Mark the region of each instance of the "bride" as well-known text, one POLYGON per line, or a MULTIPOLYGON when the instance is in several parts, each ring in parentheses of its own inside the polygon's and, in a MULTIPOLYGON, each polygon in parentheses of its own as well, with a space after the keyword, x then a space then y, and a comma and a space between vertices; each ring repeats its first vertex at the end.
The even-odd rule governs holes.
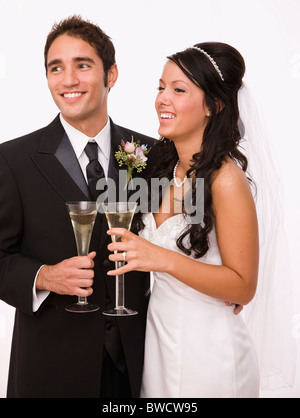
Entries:
MULTIPOLYGON (((143 214, 138 224, 139 236, 123 229, 112 229, 107 233, 122 235, 122 242, 110 244, 108 249, 125 252, 127 265, 111 272, 111 275, 136 270, 153 272, 154 283, 148 310, 146 334, 144 370, 141 393, 141 397, 219 397, 259 397, 259 375, 255 349, 241 315, 234 315, 234 305, 246 305, 254 298, 257 285, 259 257, 258 225, 252 190, 251 179, 247 177, 247 159, 240 151, 238 96, 245 70, 245 63, 239 52, 231 46, 221 43, 202 43, 170 56, 164 68, 159 84, 156 107, 160 123, 159 132, 162 139, 155 148, 157 155, 153 176, 175 180, 161 198, 159 212, 143 214), (190 221, 184 198, 184 183, 192 184, 192 197, 197 184, 196 178, 204 178, 204 214, 202 222, 196 224, 190 221)), ((122 260, 122 253, 109 255, 112 261, 122 260)))

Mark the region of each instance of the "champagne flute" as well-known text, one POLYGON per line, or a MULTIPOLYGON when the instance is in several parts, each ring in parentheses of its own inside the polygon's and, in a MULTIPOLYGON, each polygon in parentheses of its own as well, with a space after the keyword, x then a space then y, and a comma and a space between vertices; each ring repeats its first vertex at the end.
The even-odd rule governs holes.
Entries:
MULTIPOLYGON (((132 202, 119 202, 113 203, 107 202, 109 203, 101 203, 104 212, 110 229, 118 227, 121 228, 130 229, 133 217, 137 204, 138 203, 132 202)), ((135 315, 139 312, 131 310, 125 307, 125 297, 124 274, 115 276, 115 308, 110 310, 104 311, 103 314, 109 316, 126 316, 135 315)), ((115 263, 116 269, 121 267, 126 263, 123 261, 116 261, 115 263)), ((117 242, 121 241, 121 236, 113 235, 112 238, 112 242, 117 242)))
MULTIPOLYGON (((77 250, 79 256, 87 256, 89 252, 90 241, 97 213, 96 202, 82 201, 76 202, 70 202, 66 203, 68 209, 72 224, 74 232, 76 242, 77 250)), ((80 313, 93 312, 98 310, 99 306, 87 302, 87 297, 78 296, 78 302, 75 304, 66 307, 65 309, 70 312, 80 313)))

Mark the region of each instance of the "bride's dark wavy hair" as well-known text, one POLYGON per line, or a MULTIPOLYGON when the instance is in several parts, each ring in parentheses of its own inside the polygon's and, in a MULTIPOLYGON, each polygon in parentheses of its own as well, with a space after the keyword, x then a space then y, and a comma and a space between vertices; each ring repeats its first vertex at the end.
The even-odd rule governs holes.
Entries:
MULTIPOLYGON (((238 148, 241 137, 238 125, 239 118, 238 99, 238 92, 242 85, 242 81, 245 71, 245 63, 243 58, 237 50, 229 45, 222 43, 208 42, 194 45, 204 50, 214 59, 223 75, 224 82, 206 55, 195 49, 190 48, 167 57, 170 61, 174 62, 193 83, 205 92, 205 101, 211 113, 208 123, 204 132, 202 146, 197 153, 192 156, 191 167, 187 173, 189 177, 193 171, 198 178, 204 178, 204 216, 201 224, 190 224, 177 241, 177 246, 187 255, 193 254, 195 258, 203 257, 208 249, 208 235, 213 228, 214 222, 211 187, 214 174, 219 170, 226 159, 231 158, 246 172, 248 163, 246 158, 238 148), (188 248, 185 239, 189 235, 188 248)), ((173 169, 178 159, 177 151, 172 141, 166 138, 162 138, 155 147, 155 165, 152 170, 154 176, 160 178, 172 179, 173 169)), ((193 182, 193 197, 195 200, 195 182, 193 182)))

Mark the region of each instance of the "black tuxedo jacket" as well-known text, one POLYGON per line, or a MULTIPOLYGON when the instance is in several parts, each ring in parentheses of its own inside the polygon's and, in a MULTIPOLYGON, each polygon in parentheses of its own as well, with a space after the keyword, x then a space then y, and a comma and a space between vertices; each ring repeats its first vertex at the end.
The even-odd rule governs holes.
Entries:
MULTIPOLYGON (((96 313, 76 314, 65 311, 65 306, 75 302, 78 298, 50 293, 37 312, 32 313, 32 289, 36 273, 42 264, 55 264, 77 254, 73 231, 65 202, 90 199, 88 189, 77 159, 58 117, 49 126, 25 136, 0 145, 0 298, 16 308, 7 397, 99 397, 104 341, 108 347, 122 344, 133 397, 139 396, 143 361, 145 322, 149 291, 149 276, 145 273, 132 272, 125 276, 125 297, 127 306, 138 311, 138 315, 127 318, 110 318, 103 315, 102 311, 114 298, 114 278, 106 278, 106 272, 115 266, 109 262, 107 246, 110 239, 106 234, 107 224, 104 216, 98 213, 89 250, 98 252, 95 260, 93 293, 89 298, 90 302, 100 305, 101 309, 96 313)), ((142 143, 153 145, 153 139, 116 125, 111 120, 111 156, 108 176, 117 180, 119 170, 114 154, 122 140, 131 141, 131 134, 142 143)))

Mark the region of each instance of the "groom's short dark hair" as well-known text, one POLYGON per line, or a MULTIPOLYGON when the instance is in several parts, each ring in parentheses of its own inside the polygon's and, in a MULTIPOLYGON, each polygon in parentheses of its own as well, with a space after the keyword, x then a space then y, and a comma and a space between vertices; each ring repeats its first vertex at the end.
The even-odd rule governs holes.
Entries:
POLYGON ((54 24, 47 38, 44 50, 44 57, 46 72, 47 75, 47 64, 48 52, 54 40, 61 35, 65 34, 82 39, 90 44, 96 51, 102 61, 105 75, 105 87, 107 83, 107 76, 110 69, 115 62, 115 48, 109 36, 97 25, 87 20, 82 19, 79 15, 74 15, 54 24))

